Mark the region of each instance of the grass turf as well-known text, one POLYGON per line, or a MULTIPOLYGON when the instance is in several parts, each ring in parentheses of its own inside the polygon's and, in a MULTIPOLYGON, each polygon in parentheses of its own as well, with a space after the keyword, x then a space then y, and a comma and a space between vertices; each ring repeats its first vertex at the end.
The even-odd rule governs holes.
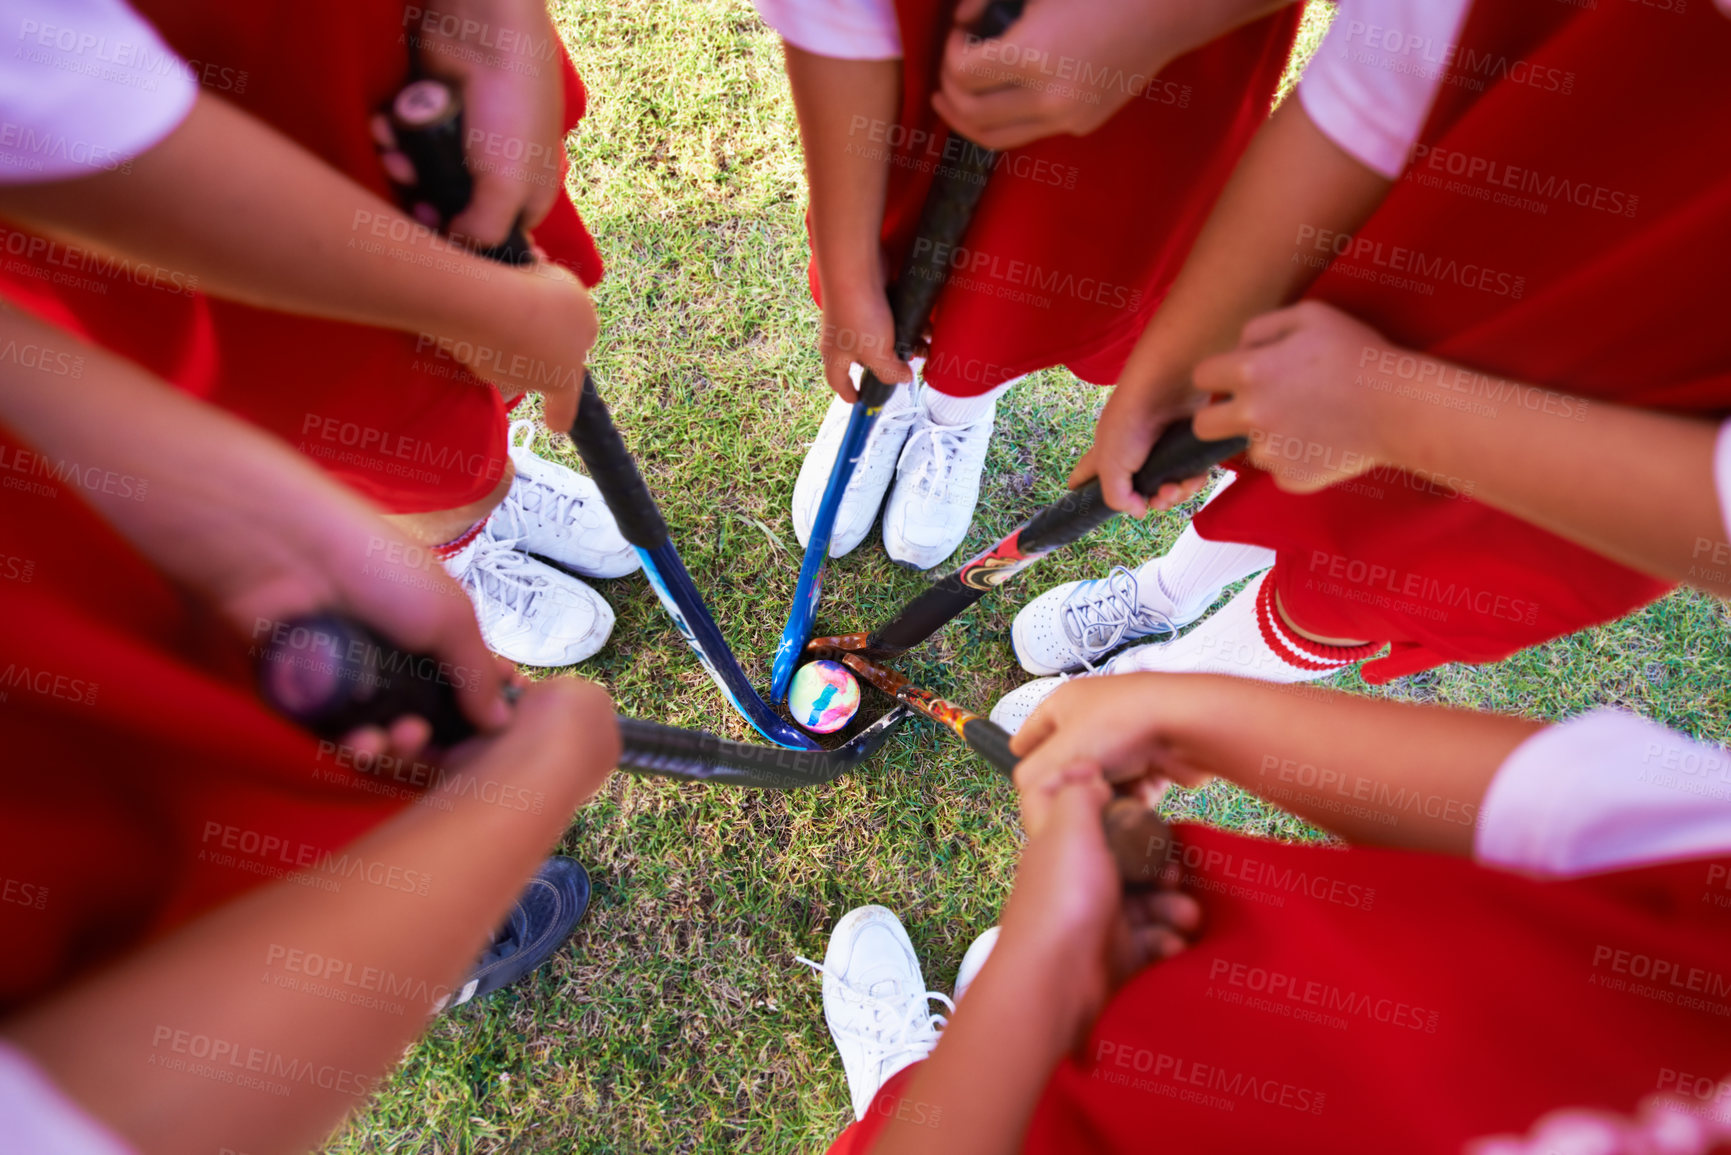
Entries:
MULTIPOLYGON (((867 770, 821 791, 757 794, 616 777, 574 818, 561 848, 590 867, 596 894, 585 925, 556 961, 513 990, 440 1019, 329 1151, 453 1153, 821 1150, 851 1117, 845 1085, 823 1022, 818 983, 793 955, 821 957, 829 926, 853 905, 882 902, 904 918, 932 985, 945 990, 970 939, 995 921, 1020 845, 1010 786, 927 723, 913 722, 867 770)), ((598 299, 605 329, 593 365, 698 584, 755 682, 764 684, 800 559, 788 512, 794 478, 827 401, 815 353, 819 317, 806 296, 802 166, 777 43, 743 0, 564 0, 555 6, 562 32, 592 93, 589 115, 572 141, 571 192, 610 262, 598 299)), ((1681 592, 1626 621, 1557 641, 1489 668, 1446 667, 1373 692, 1348 675, 1338 685, 1397 697, 1560 718, 1599 705, 1626 706, 1712 742, 1731 739, 1724 605, 1681 592)), ((1163 551, 1182 523, 1178 515, 1141 526, 1122 521, 1037 569, 1026 585, 989 598, 900 665, 923 685, 982 710, 1022 680, 1007 641, 1013 612, 1044 587, 1163 551)), ((1057 370, 1018 385, 1001 407, 978 517, 963 553, 979 548, 1059 492, 1069 465, 1088 442, 1101 395, 1057 370)), ((580 672, 608 684, 624 712, 753 739, 689 655, 640 576, 599 585, 619 613, 611 645, 580 672)), ((920 589, 924 579, 890 564, 874 540, 828 570, 820 633, 870 626, 920 589)), ((1170 802, 1173 812, 1257 835, 1303 840, 1317 831, 1220 783, 1170 802)), ((1327 19, 1323 9, 1308 19, 1303 43, 1313 50, 1327 19)))

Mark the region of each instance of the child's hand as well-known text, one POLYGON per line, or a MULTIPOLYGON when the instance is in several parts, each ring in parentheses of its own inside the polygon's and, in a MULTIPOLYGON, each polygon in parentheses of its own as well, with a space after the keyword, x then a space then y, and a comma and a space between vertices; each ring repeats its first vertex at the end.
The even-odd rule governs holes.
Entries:
POLYGON ((549 796, 546 804, 555 809, 574 810, 594 795, 616 767, 620 753, 620 739, 611 699, 604 687, 581 678, 557 677, 526 683, 506 727, 495 736, 473 740, 454 752, 451 765, 518 784, 532 781, 549 796))
POLYGON ((501 274, 512 278, 511 287, 522 291, 521 307, 495 310, 505 331, 465 333, 448 340, 440 337, 440 348, 484 380, 494 384, 508 401, 524 392, 540 392, 544 399, 543 418, 550 431, 568 433, 576 414, 588 357, 600 327, 591 296, 576 276, 554 262, 544 262, 501 274))
POLYGON ((1185 717, 1200 683, 1182 675, 1134 674, 1074 680, 1059 688, 1030 716, 1012 740, 1011 749, 1022 758, 1014 777, 1021 796, 1023 823, 1032 836, 1048 821, 1051 784, 1061 780, 1072 765, 1083 764, 1099 767, 1106 780, 1123 789, 1128 786, 1149 806, 1157 803, 1169 780, 1191 787, 1207 780, 1210 773, 1188 762, 1184 750, 1167 739, 1165 721, 1185 717))
POLYGON ((1038 787, 1047 819, 1038 833, 1032 833, 1017 871, 1014 891, 1003 911, 1001 937, 992 961, 1024 965, 1055 980, 1044 988, 1062 1003, 1078 1044, 1114 989, 1143 967, 1182 951, 1201 923, 1201 909, 1195 900, 1174 890, 1125 892, 1102 830, 1102 809, 1112 795, 1097 766, 1078 761, 1038 787))
POLYGON ((1209 358, 1197 366, 1194 376, 1196 391, 1225 397, 1199 412, 1193 421, 1197 435, 1209 439, 1249 434, 1251 462, 1272 474, 1282 490, 1310 493, 1370 470, 1383 457, 1384 431, 1410 407, 1393 390, 1409 377, 1421 381, 1424 367, 1438 362, 1391 346, 1379 333, 1332 306, 1308 301, 1255 318, 1245 326, 1238 350, 1209 358))
POLYGON ((1142 94, 1149 81, 1176 55, 1158 15, 1164 0, 1143 0, 1139 2, 1028 0, 1022 17, 997 41, 983 41, 966 33, 986 8, 987 0, 963 0, 947 43, 934 107, 950 126, 974 142, 993 149, 1012 149, 1061 132, 1082 137, 1102 125, 1130 100, 1142 94), (1053 61, 1085 61, 1086 74, 1055 76, 1053 61))
POLYGON ((896 355, 893 319, 882 282, 877 281, 846 291, 825 294, 823 324, 820 347, 826 384, 843 400, 852 404, 858 397, 849 373, 850 367, 856 361, 888 384, 903 384, 912 380, 912 368, 896 355))
MULTIPOLYGON (((543 221, 563 188, 567 160, 564 150, 564 95, 557 34, 542 0, 444 0, 436 7, 412 8, 405 29, 422 68, 458 88, 463 104, 465 159, 475 185, 470 205, 450 222, 449 234, 484 249, 503 242, 520 216, 525 232, 543 221)), ((372 123, 387 174, 399 185, 412 188, 417 178, 407 156, 396 149, 388 118, 376 117, 372 123)), ((416 215, 432 228, 438 224, 418 209, 416 215)))
POLYGON ((1168 510, 1202 491, 1209 480, 1206 475, 1162 486, 1151 498, 1145 498, 1134 489, 1133 476, 1145 461, 1158 436, 1168 423, 1184 414, 1180 410, 1164 407, 1149 409, 1134 391, 1121 385, 1113 390, 1097 421, 1094 443, 1073 468, 1067 483, 1073 489, 1098 476, 1104 500, 1109 507, 1139 520, 1151 511, 1168 510))

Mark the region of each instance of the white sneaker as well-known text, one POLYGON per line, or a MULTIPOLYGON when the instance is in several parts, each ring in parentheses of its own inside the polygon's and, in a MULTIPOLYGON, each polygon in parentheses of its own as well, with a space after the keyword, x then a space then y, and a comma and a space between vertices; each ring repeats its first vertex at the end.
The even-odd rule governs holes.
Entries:
MULTIPOLYGON (((915 399, 920 385, 917 377, 910 385, 897 387, 876 420, 867 444, 843 494, 829 548, 829 557, 840 557, 854 550, 867 536, 895 474, 897 462, 919 411, 915 399)), ((802 548, 806 546, 854 405, 833 396, 817 436, 803 461, 796 482, 792 502, 794 529, 802 548)), ((856 388, 864 371, 856 364, 850 372, 856 388)))
POLYGON ((977 976, 997 943, 1000 930, 1000 926, 993 926, 977 937, 965 953, 958 970, 954 987, 953 999, 958 1005, 966 990, 977 976))
POLYGON ((825 1018, 844 1065, 856 1118, 862 1120, 881 1086, 900 1070, 930 1054, 946 1021, 945 1016, 928 1012, 927 1000, 936 999, 952 1012, 955 1004, 944 995, 926 990, 917 956, 896 914, 881 906, 869 905, 848 912, 834 927, 822 965, 802 957, 798 960, 822 974, 825 1018))
POLYGON ((535 434, 534 422, 523 420, 509 426, 510 456, 516 471, 516 479, 484 531, 499 540, 513 540, 520 551, 542 556, 584 575, 597 578, 617 578, 635 571, 641 563, 636 551, 626 542, 593 480, 565 466, 540 457, 531 449, 535 434), (519 444, 519 436, 526 432, 528 436, 519 444))
POLYGON ((1158 558, 1136 571, 1116 566, 1105 579, 1064 583, 1042 594, 1017 613, 1012 626, 1012 645, 1023 669, 1040 676, 1077 671, 1091 665, 1123 642, 1157 634, 1171 635, 1203 615, 1212 598, 1190 617, 1183 617, 1153 577, 1158 558))
POLYGON ((1015 734, 1040 704, 1063 684, 1073 678, 1091 677, 1116 673, 1134 673, 1140 670, 1139 662, 1145 651, 1154 651, 1162 648, 1162 642, 1127 649, 1100 668, 1089 668, 1079 673, 1042 678, 1026 683, 1000 698, 989 713, 990 720, 1011 734, 1015 734))
POLYGON ((981 418, 963 425, 941 425, 932 420, 923 403, 897 464, 896 481, 884 514, 883 539, 887 553, 894 561, 922 570, 934 567, 950 556, 966 537, 979 496, 981 479, 994 422, 996 402, 995 398, 981 418))
POLYGON ((475 608, 482 638, 494 652, 521 665, 536 667, 564 667, 586 659, 602 649, 613 627, 614 613, 601 596, 578 579, 518 551, 510 539, 496 539, 483 532, 444 564, 451 575, 467 592, 475 608))

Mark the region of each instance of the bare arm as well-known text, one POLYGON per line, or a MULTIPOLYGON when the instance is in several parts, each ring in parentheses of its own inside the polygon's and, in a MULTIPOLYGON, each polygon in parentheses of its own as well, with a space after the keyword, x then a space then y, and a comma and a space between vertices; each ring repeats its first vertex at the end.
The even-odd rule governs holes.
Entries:
POLYGON ((385 881, 376 884, 348 874, 336 890, 322 888, 319 868, 255 891, 3 1025, 8 1039, 28 1052, 80 1104, 149 1155, 228 1149, 290 1154, 314 1147, 368 1096, 423 1028, 435 998, 457 985, 578 804, 593 793, 617 759, 617 738, 605 692, 575 679, 557 679, 529 690, 511 727, 472 755, 465 775, 484 788, 447 789, 440 805, 416 805, 339 853, 385 881), (308 977, 312 957, 350 977, 376 975, 380 1007, 326 997, 335 974, 308 977))
POLYGON ((1477 814, 1486 790, 1509 753, 1543 725, 1526 719, 1396 702, 1311 688, 1297 688, 1223 676, 1138 674, 1071 682, 1049 698, 1017 734, 1012 747, 1024 757, 1016 776, 1026 804, 1040 795, 1031 788, 1075 761, 1096 761, 1114 782, 1166 777, 1187 785, 1217 775, 1353 842, 1470 856, 1477 814))
POLYGON ((1714 477, 1716 421, 1651 411, 1581 397, 1545 385, 1511 380, 1392 345, 1372 329, 1330 305, 1306 302, 1256 319, 1245 327, 1240 349, 1205 361, 1195 372, 1198 387, 1229 398, 1197 415, 1197 432, 1209 437, 1251 434, 1251 458, 1291 491, 1312 492, 1383 463, 1403 468, 1435 492, 1480 500, 1645 573, 1731 595, 1731 555, 1714 477))
POLYGON ((1221 195, 1171 291, 1139 341, 1098 422, 1095 442, 1070 476, 1074 486, 1098 474, 1109 505, 1140 516, 1149 507, 1132 489, 1129 476, 1139 467, 1158 432, 1173 415, 1193 406, 1191 374, 1203 358, 1235 348, 1246 321, 1297 296, 1321 270, 1297 261, 1299 238, 1324 230, 1352 232, 1380 205, 1391 183, 1344 152, 1317 129, 1296 99, 1284 103, 1255 137, 1221 195))
POLYGON ((896 356, 880 242, 899 99, 901 61, 856 61, 817 56, 784 42, 788 76, 798 118, 811 199, 811 230, 824 307, 824 330, 821 341, 827 384, 847 401, 855 398, 847 367, 856 360, 889 383, 911 381, 911 370, 896 356))
POLYGON ((1177 4, 1162 0, 1029 0, 1020 19, 1004 34, 1001 45, 988 44, 961 31, 977 22, 989 0, 965 0, 956 11, 956 27, 948 40, 935 108, 953 128, 985 147, 1010 150, 1059 133, 1082 136, 1100 127, 1131 100, 1137 98, 1170 62, 1242 25, 1287 5, 1292 0, 1203 0, 1177 4), (1082 66, 1056 82, 1050 73, 1051 60, 1081 62, 1082 66))
POLYGON ((418 224, 256 119, 203 92, 186 119, 170 136, 122 169, 73 180, 0 187, 0 213, 49 234, 196 277, 201 290, 256 306, 443 338, 478 374, 512 393, 570 382, 555 390, 573 414, 583 366, 598 327, 587 293, 575 279, 552 265, 513 270, 474 255, 418 224))

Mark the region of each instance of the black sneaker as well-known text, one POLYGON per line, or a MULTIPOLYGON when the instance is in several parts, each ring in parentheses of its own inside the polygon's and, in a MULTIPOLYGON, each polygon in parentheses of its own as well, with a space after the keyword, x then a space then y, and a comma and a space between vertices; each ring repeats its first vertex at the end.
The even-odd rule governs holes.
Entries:
POLYGON ((590 897, 590 882, 582 865, 570 858, 557 856, 547 859, 516 902, 502 927, 496 933, 463 986, 438 1010, 444 1011, 498 991, 522 978, 551 958, 569 937, 585 913, 590 897))

